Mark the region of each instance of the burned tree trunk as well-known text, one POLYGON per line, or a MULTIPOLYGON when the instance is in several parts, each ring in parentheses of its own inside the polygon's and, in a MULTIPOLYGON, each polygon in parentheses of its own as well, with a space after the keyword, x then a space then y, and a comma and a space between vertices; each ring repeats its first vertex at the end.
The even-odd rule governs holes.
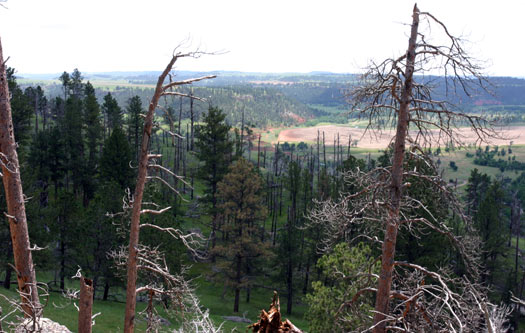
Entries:
MULTIPOLYGON (((353 178, 348 183, 363 189, 341 199, 342 204, 326 201, 322 208, 311 213, 311 220, 330 231, 323 236, 327 249, 358 226, 364 227, 361 232, 364 237, 381 236, 381 267, 377 279, 376 287, 368 290, 375 293, 376 301, 373 322, 369 329, 376 333, 399 327, 420 331, 438 331, 437 327, 460 331, 470 327, 484 327, 491 324, 484 316, 474 317, 470 313, 482 314, 481 305, 485 304, 486 292, 479 288, 479 239, 476 235, 469 220, 465 218, 457 199, 444 183, 430 159, 425 152, 426 147, 451 143, 462 145, 461 128, 468 124, 476 134, 479 142, 486 142, 492 138, 502 138, 495 130, 493 122, 481 116, 466 113, 447 100, 465 96, 470 97, 486 89, 488 84, 481 72, 483 68, 463 49, 461 40, 451 35, 447 27, 430 13, 422 12, 414 5, 408 51, 396 58, 390 58, 378 63, 372 63, 363 75, 360 84, 353 87, 348 93, 353 108, 360 118, 366 118, 368 122, 367 130, 379 133, 392 121, 397 123, 393 146, 391 166, 373 168, 366 172, 359 170, 350 173, 353 178), (466 270, 467 282, 447 277, 446 271, 432 272, 421 266, 395 260, 396 244, 401 225, 407 225, 406 233, 419 236, 424 227, 446 236, 458 252, 466 270), (427 210, 429 206, 407 190, 414 179, 428 185, 464 223, 467 231, 465 235, 453 235, 440 217, 429 214, 430 219, 417 212, 419 208, 427 210), (392 290, 396 267, 402 267, 398 269, 440 278, 440 285, 433 283, 441 293, 429 295, 432 302, 415 294, 417 289, 405 276, 396 280, 396 290, 392 290), (410 318, 407 313, 414 310, 401 310, 411 297, 417 298, 425 312, 410 318), (446 87, 444 92, 436 91, 432 80, 427 77, 428 71, 438 71, 446 87), (441 44, 429 44, 428 31, 440 33, 446 42, 441 44), (431 169, 430 177, 421 166, 406 168, 406 159, 423 163, 431 169), (459 306, 453 309, 435 305, 454 297, 459 306), (468 291, 465 295, 451 294, 449 285, 468 291), (434 305, 434 313, 431 322, 424 318, 434 305), (428 23, 428 29, 421 31, 420 22, 428 23), (338 209, 351 200, 351 213, 347 207, 338 209), (415 126, 409 133, 409 125, 415 126), (405 149, 409 143, 411 150, 405 149), (475 300, 468 300, 471 295, 475 300), (438 29, 432 29, 435 24, 438 29)), ((325 152, 323 143, 323 160, 325 152)))
POLYGON ((18 157, 16 149, 17 145, 15 141, 7 77, 5 63, 3 57, 2 47, 0 42, 0 161, 8 211, 7 214, 8 217, 19 290, 21 294, 22 302, 22 307, 25 316, 33 317, 38 315, 34 313, 39 307, 39 298, 36 283, 36 279, 31 252, 25 208, 25 200, 22 187, 18 157))
MULTIPOLYGON (((138 266, 137 264, 139 248, 140 215, 151 210, 142 210, 142 202, 143 194, 148 175, 148 168, 150 160, 159 156, 157 155, 149 155, 149 148, 155 113, 160 97, 169 95, 190 97, 180 93, 167 91, 174 87, 206 79, 214 78, 216 76, 208 76, 163 84, 166 78, 179 58, 186 57, 194 57, 197 53, 174 53, 170 61, 158 79, 154 94, 152 97, 144 122, 144 126, 139 159, 138 173, 133 197, 132 208, 127 264, 127 281, 126 300, 124 332, 131 333, 134 331, 134 325, 137 289, 136 286, 138 266)), ((180 132, 180 123, 179 125, 179 134, 180 132)))
POLYGON ((414 6, 413 13, 413 19, 408 48, 406 55, 407 59, 407 63, 404 74, 405 80, 404 84, 402 88, 395 141, 392 168, 392 173, 389 214, 386 223, 386 228, 382 247, 381 264, 381 270, 376 299, 374 321, 377 325, 374 330, 375 333, 385 332, 386 323, 384 320, 389 311, 389 304, 396 245, 399 223, 400 204, 402 192, 403 170, 403 161, 405 153, 405 147, 408 128, 409 114, 409 107, 411 100, 413 83, 412 79, 414 71, 416 42, 418 36, 419 12, 417 6, 414 6))
POLYGON ((92 310, 94 289, 93 286, 93 281, 81 276, 80 279, 79 309, 78 328, 78 333, 92 333, 92 310))

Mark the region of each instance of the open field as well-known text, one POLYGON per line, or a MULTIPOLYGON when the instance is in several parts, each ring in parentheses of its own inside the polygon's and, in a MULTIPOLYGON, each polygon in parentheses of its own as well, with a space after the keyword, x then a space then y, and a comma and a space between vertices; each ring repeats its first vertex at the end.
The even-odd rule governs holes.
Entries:
MULTIPOLYGON (((350 136, 353 143, 358 139, 357 146, 363 148, 377 148, 379 149, 387 147, 394 135, 394 130, 385 130, 381 133, 365 133, 365 129, 338 125, 325 125, 312 127, 285 129, 280 131, 276 141, 285 142, 301 142, 312 143, 316 141, 318 133, 322 139, 324 133, 327 145, 331 145, 339 133, 341 145, 347 145, 350 136)), ((510 126, 502 129, 503 135, 506 139, 495 139, 491 140, 491 145, 508 145, 512 140, 514 144, 525 144, 525 126, 510 126)), ((466 145, 476 143, 476 134, 469 128, 463 128, 459 130, 460 138, 466 145)), ((431 130, 436 133, 435 137, 437 137, 437 130, 431 130)), ((410 131, 412 134, 416 131, 410 131)))

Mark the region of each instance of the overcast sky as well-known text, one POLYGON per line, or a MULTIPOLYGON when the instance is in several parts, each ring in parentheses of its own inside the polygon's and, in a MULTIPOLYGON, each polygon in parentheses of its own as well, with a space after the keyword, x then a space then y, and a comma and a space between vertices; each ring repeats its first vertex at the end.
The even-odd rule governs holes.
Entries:
MULTIPOLYGON (((8 65, 16 68, 19 73, 52 73, 72 70, 77 67, 81 72, 162 70, 166 64, 174 47, 189 37, 192 47, 207 51, 227 51, 224 55, 206 56, 196 60, 181 61, 177 68, 183 70, 231 70, 265 72, 297 72, 326 71, 352 73, 358 72, 371 60, 380 60, 397 54, 406 48, 409 28, 403 23, 409 23, 414 2, 406 0, 309 1, 271 0, 258 1, 198 0, 150 0, 146 1, 126 0, 9 0, 3 4, 9 9, 0 8, 0 30, 5 58, 11 56, 8 65)), ((447 24, 451 33, 467 36, 472 43, 467 47, 473 54, 487 62, 487 75, 525 76, 524 51, 525 18, 525 1, 418 0, 420 10, 430 12, 447 24)))

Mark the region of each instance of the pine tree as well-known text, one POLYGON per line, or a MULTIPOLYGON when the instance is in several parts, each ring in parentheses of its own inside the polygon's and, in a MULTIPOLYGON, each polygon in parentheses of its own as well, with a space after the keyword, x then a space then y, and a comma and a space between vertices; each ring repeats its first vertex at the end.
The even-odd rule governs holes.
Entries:
POLYGON ((220 259, 218 265, 224 275, 224 283, 235 290, 234 307, 234 313, 239 311, 240 290, 249 287, 253 282, 248 275, 247 270, 253 267, 257 261, 269 257, 268 245, 261 241, 262 228, 261 223, 266 217, 266 210, 262 202, 261 190, 263 182, 250 163, 242 157, 229 168, 229 172, 218 185, 218 197, 221 203, 218 208, 225 220, 224 232, 229 235, 223 244, 218 244, 211 253, 220 259))
POLYGON ((97 167, 99 155, 99 143, 101 139, 102 129, 100 121, 100 108, 95 95, 95 90, 89 81, 85 86, 84 111, 84 124, 86 136, 87 150, 88 155, 86 169, 84 173, 83 185, 84 193, 84 205, 87 206, 87 202, 94 197, 96 182, 97 167))
POLYGON ((10 101, 12 113, 12 119, 15 137, 15 139, 19 147, 19 159, 24 157, 24 149, 20 149, 22 147, 26 144, 29 138, 29 134, 31 125, 30 124, 33 111, 31 99, 28 95, 24 93, 18 84, 14 75, 15 71, 13 68, 7 68, 7 74, 8 88, 11 96, 10 101))
POLYGON ((64 95, 64 101, 67 100, 69 94, 71 82, 71 78, 68 72, 64 71, 62 75, 59 78, 62 84, 64 95))
POLYGON ((83 96, 84 88, 84 84, 82 83, 83 77, 80 71, 79 71, 76 67, 70 77, 70 84, 69 82, 70 87, 73 97, 80 98, 84 97, 83 96))
POLYGON ((57 200, 58 196, 58 189, 64 185, 62 182, 64 176, 67 172, 67 161, 66 144, 63 137, 61 132, 58 126, 55 126, 49 129, 48 152, 47 156, 48 158, 47 163, 49 163, 50 179, 54 185, 54 199, 57 200))
MULTIPOLYGON (((84 177, 85 162, 84 159, 84 144, 82 127, 83 123, 82 100, 72 95, 66 102, 64 117, 60 120, 61 134, 63 135, 65 143, 65 150, 67 154, 67 169, 71 174, 71 179, 73 183, 73 192, 78 195, 81 188, 84 177)), ((69 175, 66 174, 66 189, 69 189, 69 175)))
POLYGON ((143 119, 142 115, 144 110, 143 110, 141 98, 139 96, 135 96, 130 98, 126 109, 128 114, 127 120, 128 136, 128 140, 131 146, 132 146, 133 156, 136 161, 138 160, 139 146, 140 141, 141 143, 141 134, 143 127, 143 119))
POLYGON ((107 129, 108 137, 114 128, 121 127, 123 122, 122 115, 122 110, 118 104, 116 99, 108 92, 104 97, 104 102, 102 108, 104 115, 104 119, 108 121, 105 125, 105 129, 107 129))
POLYGON ((121 190, 125 189, 131 186, 134 174, 129 164, 133 157, 132 156, 131 148, 122 129, 116 126, 104 146, 100 163, 100 169, 101 179, 105 182, 114 183, 118 184, 121 190))
POLYGON ((221 110, 215 107, 210 107, 203 120, 204 124, 199 129, 197 133, 198 140, 196 143, 198 159, 204 163, 199 170, 199 175, 207 184, 205 200, 212 205, 209 212, 212 217, 212 247, 215 246, 215 240, 217 213, 217 198, 218 184, 226 173, 228 169, 229 159, 233 145, 227 136, 230 130, 230 126, 224 122, 226 116, 221 110))
POLYGON ((500 183, 496 180, 491 182, 485 192, 481 193, 479 208, 474 217, 474 221, 482 239, 483 243, 483 261, 486 265, 488 269, 484 277, 490 281, 496 268, 496 262, 497 256, 506 253, 505 245, 506 241, 506 223, 502 213, 505 207, 505 193, 500 183))

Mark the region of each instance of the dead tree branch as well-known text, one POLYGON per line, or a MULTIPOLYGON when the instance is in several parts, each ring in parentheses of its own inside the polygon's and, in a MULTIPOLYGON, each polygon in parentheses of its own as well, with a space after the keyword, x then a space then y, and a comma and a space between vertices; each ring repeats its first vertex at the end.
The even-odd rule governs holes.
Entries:
MULTIPOLYGON (((149 154, 149 148, 150 140, 154 123, 155 110, 157 109, 161 96, 169 95, 174 87, 189 84, 195 82, 213 78, 214 75, 174 82, 171 80, 172 76, 170 73, 174 66, 177 60, 187 57, 197 58, 204 53, 199 51, 182 53, 176 48, 172 57, 164 70, 159 77, 144 122, 144 126, 140 151, 138 172, 134 194, 131 201, 132 205, 128 254, 127 261, 127 278, 126 307, 124 328, 124 332, 129 333, 134 332, 134 324, 137 290, 136 285, 137 281, 140 256, 139 248, 140 215, 145 212, 154 213, 160 213, 163 211, 146 210, 142 208, 143 195, 146 182, 148 178, 148 169, 150 166, 150 160, 160 157, 149 154), (169 78, 169 82, 165 84, 166 78, 169 78)), ((171 283, 170 275, 165 275, 164 283, 171 283)), ((164 185, 170 185, 164 180, 164 185)))

